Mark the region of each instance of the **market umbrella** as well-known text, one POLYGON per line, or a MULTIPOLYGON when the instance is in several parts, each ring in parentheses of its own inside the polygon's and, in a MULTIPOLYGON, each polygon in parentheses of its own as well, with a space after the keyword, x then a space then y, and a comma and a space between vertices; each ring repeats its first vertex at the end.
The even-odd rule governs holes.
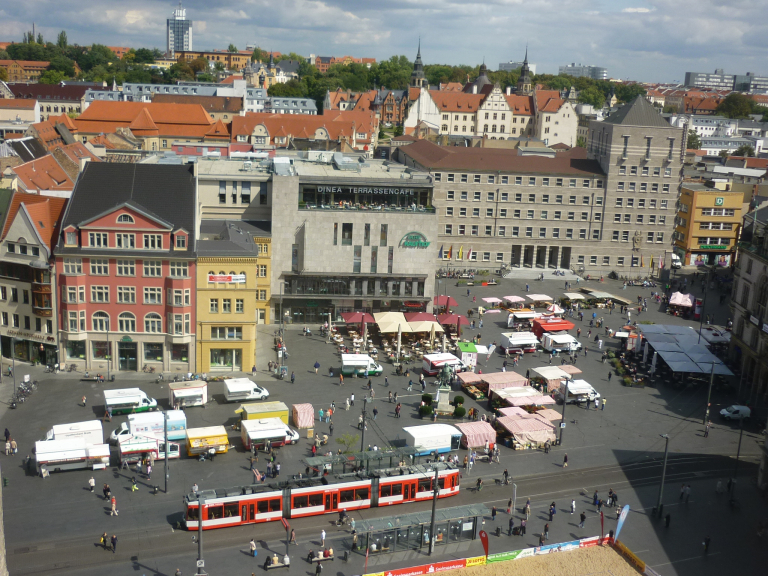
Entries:
POLYGON ((362 312, 348 312, 346 313, 342 313, 341 315, 345 322, 349 324, 362 324, 366 322, 375 322, 374 317, 370 314, 362 312))
POLYGON ((457 329, 457 336, 461 336, 460 325, 469 325, 470 323, 468 319, 465 316, 456 314, 443 314, 438 316, 438 322, 441 324, 454 325, 457 329))
POLYGON ((406 321, 410 323, 413 322, 428 321, 435 322, 435 315, 427 312, 412 312, 410 313, 406 313, 404 314, 406 321))
POLYGON ((435 338, 437 322, 433 322, 430 331, 430 345, 434 347, 434 342, 435 338))
POLYGON ((564 312, 563 308, 562 308, 556 304, 553 303, 552 305, 547 308, 547 312, 554 314, 561 314, 564 312))
POLYGON ((458 306, 458 302, 452 297, 446 295, 434 296, 434 304, 439 307, 458 306))
POLYGON ((446 343, 446 332, 443 332, 442 337, 442 352, 445 353, 447 348, 446 343))
POLYGON ((503 299, 510 303, 523 302, 526 300, 522 297, 516 296, 507 296, 503 297, 503 299))
POLYGON ((498 298, 494 297, 485 297, 487 298, 482 298, 482 300, 488 303, 502 303, 502 300, 498 298))
POLYGON ((397 360, 395 361, 399 362, 400 358, 401 350, 402 328, 402 325, 398 325, 397 340, 397 360))

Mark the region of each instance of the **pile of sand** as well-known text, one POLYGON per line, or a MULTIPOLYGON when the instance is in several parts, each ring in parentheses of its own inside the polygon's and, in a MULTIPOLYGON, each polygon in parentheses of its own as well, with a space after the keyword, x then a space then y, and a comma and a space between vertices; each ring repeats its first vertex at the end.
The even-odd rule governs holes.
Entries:
POLYGON ((638 576, 638 571, 610 546, 600 547, 596 546, 565 552, 555 552, 543 555, 473 567, 464 569, 466 576, 581 576, 591 575, 595 576, 603 574, 614 576, 638 576))

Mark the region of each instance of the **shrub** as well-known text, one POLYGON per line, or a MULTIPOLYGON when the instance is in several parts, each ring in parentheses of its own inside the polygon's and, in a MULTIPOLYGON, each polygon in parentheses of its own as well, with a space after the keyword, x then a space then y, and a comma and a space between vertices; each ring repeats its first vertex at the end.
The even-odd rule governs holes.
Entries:
POLYGON ((466 409, 462 406, 461 405, 457 405, 453 413, 454 417, 458 418, 462 418, 464 417, 466 413, 466 409))
POLYGON ((631 386, 632 384, 632 378, 628 377, 624 377, 623 380, 623 384, 626 386, 631 386))
POLYGON ((433 398, 431 394, 426 393, 422 395, 422 401, 427 405, 431 405, 433 400, 433 398))
POLYGON ((616 355, 614 351, 608 351, 607 353, 607 357, 610 359, 615 359, 616 357, 616 355))
POLYGON ((626 370, 622 367, 620 367, 616 369, 616 371, 619 376, 623 376, 626 374, 626 370))
POLYGON ((456 406, 463 405, 465 401, 465 399, 463 396, 459 395, 457 395, 454 399, 453 404, 456 406))
POLYGON ((433 409, 431 405, 423 405, 419 407, 419 413, 421 417, 426 417, 430 416, 433 412, 433 409))

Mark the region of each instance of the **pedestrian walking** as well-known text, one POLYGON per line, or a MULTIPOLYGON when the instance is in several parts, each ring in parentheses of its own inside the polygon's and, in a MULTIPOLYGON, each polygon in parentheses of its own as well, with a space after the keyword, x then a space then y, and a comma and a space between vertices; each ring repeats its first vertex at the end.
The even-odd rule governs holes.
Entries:
POLYGON ((580 522, 578 526, 581 529, 583 529, 586 518, 586 515, 583 511, 580 515, 580 522))
POLYGON ((105 550, 109 548, 110 541, 107 532, 104 532, 102 536, 100 538, 100 542, 102 546, 105 550))
POLYGON ((395 408, 395 416, 396 418, 400 418, 401 406, 401 405, 402 404, 398 403, 395 408))
POLYGON ((530 285, 526 284, 526 292, 529 292, 529 286, 530 285))
POLYGON ((614 493, 612 489, 609 489, 608 496, 607 504, 610 508, 613 504, 613 497, 614 493))
POLYGON ((526 520, 528 520, 530 516, 530 512, 531 508, 530 507, 530 503, 527 503, 525 507, 525 510, 526 520))
POLYGON ((150 481, 151 479, 152 466, 151 464, 147 464, 147 477, 150 481))
POLYGON ((620 517, 621 513, 621 508, 617 506, 615 511, 616 513, 616 520, 618 521, 620 517))
POLYGON ((511 514, 512 504, 512 499, 511 497, 508 501, 507 506, 507 514, 511 514))
POLYGON ((603 340, 601 339, 599 339, 598 342, 598 348, 601 349, 602 349, 603 344, 603 340))
POLYGON ((296 540, 296 536, 295 529, 292 528, 291 531, 290 535, 289 544, 291 544, 298 545, 296 540))
POLYGON ((503 470, 502 479, 503 484, 508 484, 508 478, 509 474, 507 469, 503 470))
POLYGON ((602 508, 604 503, 605 502, 601 499, 598 500, 597 509, 598 513, 602 511, 602 508))
POLYGON ((608 399, 604 398, 602 399, 601 410, 603 410, 604 411, 607 400, 608 399))
POLYGON ((295 374, 292 370, 290 380, 293 385, 295 382, 295 374))
POLYGON ((567 467, 568 465, 568 457, 567 452, 564 456, 563 463, 563 468, 567 467))
POLYGON ((344 385, 344 378, 343 374, 340 374, 339 377, 339 385, 342 386, 344 385))
POLYGON ((114 533, 111 538, 111 546, 113 553, 115 553, 118 540, 116 535, 114 533))
POLYGON ((5 428, 5 429, 4 433, 6 442, 9 442, 11 436, 10 432, 8 428, 5 428))
POLYGON ((321 562, 318 562, 315 570, 315 574, 316 576, 320 576, 321 573, 323 568, 321 562))
POLYGON ((706 438, 708 437, 711 424, 711 421, 707 421, 706 425, 705 426, 704 437, 706 438))
POLYGON ((332 436, 333 436, 333 432, 334 428, 332 421, 329 425, 329 435, 332 436))
POLYGON ((103 492, 104 498, 106 501, 109 497, 110 490, 109 485, 105 483, 102 490, 103 492))
POLYGON ((684 484, 681 485, 679 500, 682 502, 685 496, 685 491, 686 485, 684 484))
POLYGON ((703 543, 704 549, 704 554, 707 554, 709 549, 710 543, 711 540, 709 536, 706 536, 704 539, 703 543))
POLYGON ((85 407, 86 407, 86 396, 84 395, 81 400, 82 406, 85 407))
POLYGON ((691 493, 691 487, 689 483, 685 488, 685 503, 687 504, 689 501, 691 493))
POLYGON ((325 542, 326 534, 325 530, 322 530, 321 533, 321 547, 324 548, 325 548, 325 542))
POLYGON ((320 364, 317 360, 314 364, 315 375, 316 374, 318 374, 318 371, 320 367, 320 364))
POLYGON ((111 499, 111 509, 110 516, 115 515, 113 516, 118 516, 118 512, 116 508, 116 498, 113 496, 111 499))
POLYGON ((131 486, 131 491, 133 492, 138 491, 137 481, 135 477, 136 476, 132 476, 131 481, 132 485, 131 486))
POLYGON ((599 399, 596 397, 594 400, 595 411, 596 410, 598 410, 599 406, 599 399))
POLYGON ((549 509, 548 514, 549 512, 549 521, 552 522, 554 518, 555 510, 556 509, 552 506, 550 506, 549 509))
POLYGON ((252 538, 249 543, 249 548, 251 557, 256 557, 257 554, 256 549, 256 545, 254 539, 252 538))
POLYGON ((393 401, 393 395, 392 391, 389 391, 388 396, 389 403, 392 403, 393 401))
POLYGON ((510 537, 513 533, 514 523, 514 517, 510 518, 508 523, 509 529, 509 535, 510 537))
POLYGON ((350 399, 350 405, 353 406, 354 406, 355 399, 355 395, 353 392, 350 396, 349 401, 350 399))
POLYGON ((597 507, 599 499, 599 494, 597 490, 596 489, 593 495, 593 506, 597 507))
POLYGON ((521 524, 520 529, 521 527, 521 534, 519 535, 524 536, 526 533, 526 528, 527 522, 524 518, 522 521, 521 519, 521 524))
POLYGON ((95 481, 93 477, 91 477, 88 482, 91 494, 92 493, 94 492, 95 485, 95 481))
MULTIPOLYGON (((275 465, 274 470, 275 468, 275 477, 279 477, 281 466, 279 462, 278 461, 275 465)), ((332 425, 331 427, 331 436, 332 434, 332 425)))
POLYGON ((608 376, 608 382, 610 382, 612 377, 612 371, 609 371, 608 376))
POLYGON ((547 522, 544 527, 544 539, 547 540, 549 539, 549 525, 547 522))
POLYGON ((373 419, 376 420, 378 413, 378 409, 375 407, 374 406, 372 413, 373 411, 373 419))
POLYGON ((494 521, 496 520, 497 510, 496 506, 493 506, 492 509, 492 521, 494 521))

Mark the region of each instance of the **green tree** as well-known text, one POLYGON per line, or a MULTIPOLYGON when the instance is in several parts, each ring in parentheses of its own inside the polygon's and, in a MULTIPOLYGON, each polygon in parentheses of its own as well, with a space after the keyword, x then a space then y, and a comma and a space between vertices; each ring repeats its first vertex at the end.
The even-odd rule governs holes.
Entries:
POLYGON ((278 97, 305 97, 305 87, 302 86, 301 82, 295 79, 292 79, 287 82, 274 84, 268 89, 268 95, 278 97))
POLYGON ((595 86, 590 86, 579 91, 579 102, 589 104, 597 109, 601 109, 605 102, 605 96, 602 91, 595 86))
POLYGON ((354 452, 354 450, 360 440, 359 435, 355 434, 348 433, 344 433, 337 437, 336 438, 336 442, 344 447, 343 453, 349 453, 354 452))
POLYGON ((230 43, 228 47, 228 52, 233 53, 238 52, 238 51, 237 47, 233 44, 230 43))
POLYGON ((50 60, 50 64, 48 70, 55 70, 61 72, 65 75, 69 77, 75 77, 74 65, 73 61, 69 59, 64 56, 56 56, 50 60))
POLYGON ((638 96, 645 96, 646 90, 641 84, 627 84, 615 83, 615 93, 618 101, 624 103, 630 102, 638 96))
POLYGON ((733 156, 744 157, 755 157, 755 152, 753 147, 745 144, 746 145, 742 145, 733 152, 733 156))
POLYGON ((743 94, 737 93, 731 93, 718 104, 715 112, 730 118, 747 118, 752 112, 753 107, 755 103, 751 98, 743 94))
POLYGON ((201 56, 190 62, 189 66, 195 74, 209 71, 209 62, 206 58, 201 56))
POLYGON ((0 81, 7 82, 8 80, 8 73, 6 69, 4 68, 0 68, 0 81))
POLYGON ((63 73, 57 70, 48 70, 43 72, 37 81, 42 84, 58 84, 63 81, 67 79, 67 76, 63 73))
POLYGON ((134 63, 150 64, 154 63, 156 59, 153 51, 149 49, 145 48, 140 48, 135 51, 134 63))
POLYGON ((666 104, 663 108, 663 112, 665 113, 669 113, 674 114, 678 113, 678 108, 676 105, 672 105, 666 104))
POLYGON ((400 136, 402 136, 404 131, 402 125, 398 124, 395 128, 394 131, 394 135, 395 137, 400 136))
POLYGON ((576 145, 577 147, 586 148, 587 143, 585 138, 582 136, 578 136, 580 137, 577 137, 576 145))
POLYGON ((42 33, 38 33, 36 43, 40 45, 44 45, 45 44, 42 33))
POLYGON ((88 50, 80 55, 77 61, 82 70, 86 72, 98 66, 106 66, 118 62, 118 59, 114 52, 105 45, 93 44, 88 50))
POLYGON ((266 62, 269 58, 269 54, 267 51, 263 50, 259 47, 256 47, 253 52, 251 59, 253 61, 266 62))
POLYGON ((59 48, 64 49, 68 46, 68 41, 66 31, 62 30, 58 35, 56 44, 59 48))
POLYGON ((223 63, 219 61, 218 61, 214 63, 214 70, 217 72, 223 72, 225 71, 225 67, 223 63))
POLYGON ((687 149, 697 150, 701 149, 701 141, 699 135, 693 130, 689 130, 688 132, 687 149))
POLYGON ((724 158, 728 158, 730 154, 728 150, 724 149, 718 153, 719 157, 724 158))

